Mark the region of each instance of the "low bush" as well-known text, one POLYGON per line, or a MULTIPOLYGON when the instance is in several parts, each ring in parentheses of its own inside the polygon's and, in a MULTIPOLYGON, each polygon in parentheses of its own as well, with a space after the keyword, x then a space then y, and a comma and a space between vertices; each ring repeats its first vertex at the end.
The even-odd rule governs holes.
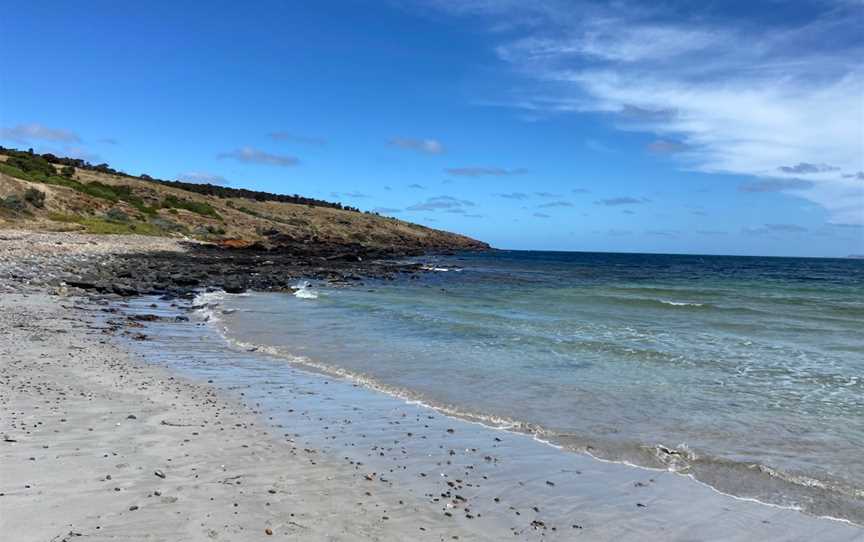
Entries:
POLYGON ((179 198, 170 194, 163 200, 162 205, 164 208, 173 209, 183 209, 200 215, 222 220, 222 218, 214 208, 209 204, 204 202, 200 202, 179 198))
POLYGON ((135 234, 155 236, 165 235, 165 231, 152 224, 140 222, 118 222, 109 220, 105 218, 93 217, 87 217, 58 213, 51 213, 49 216, 50 219, 58 222, 80 224, 88 233, 99 234, 135 234))
POLYGON ((16 168, 26 173, 37 173, 46 176, 51 176, 57 174, 54 166, 41 156, 23 153, 19 155, 11 156, 7 159, 6 164, 16 168))
POLYGON ((37 208, 43 208, 45 200, 45 193, 38 190, 34 188, 28 188, 24 193, 24 200, 31 205, 37 208))
POLYGON ((119 209, 115 208, 110 208, 105 214, 105 218, 110 221, 114 222, 118 222, 125 223, 130 221, 129 217, 126 213, 119 209))
POLYGON ((14 214, 25 213, 27 212, 27 205, 24 199, 20 196, 16 194, 11 194, 0 201, 0 206, 4 210, 14 214))

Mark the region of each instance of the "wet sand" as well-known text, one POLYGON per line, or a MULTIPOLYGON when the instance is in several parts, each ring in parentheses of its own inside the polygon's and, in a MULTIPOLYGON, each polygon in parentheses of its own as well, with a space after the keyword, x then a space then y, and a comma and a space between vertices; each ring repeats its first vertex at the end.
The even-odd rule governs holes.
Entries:
POLYGON ((728 497, 680 475, 602 462, 583 454, 566 453, 530 438, 447 417, 345 381, 300 370, 275 357, 229 347, 210 326, 174 320, 185 313, 162 303, 154 309, 146 299, 133 301, 126 311, 160 315, 159 321, 140 324, 80 299, 41 295, 3 294, 0 301, 0 531, 11 540, 73 540, 79 535, 98 539, 207 540, 299 539, 319 540, 863 540, 864 530, 856 526, 728 497))

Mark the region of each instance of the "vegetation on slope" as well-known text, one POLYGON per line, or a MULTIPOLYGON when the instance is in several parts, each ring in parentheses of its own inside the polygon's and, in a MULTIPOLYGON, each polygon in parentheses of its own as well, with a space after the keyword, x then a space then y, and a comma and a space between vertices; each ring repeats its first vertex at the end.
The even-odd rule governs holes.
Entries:
MULTIPOLYGON (((146 174, 142 174, 138 179, 150 182, 157 183, 194 193, 221 198, 244 198, 259 201, 271 201, 323 207, 359 212, 359 209, 336 202, 331 202, 301 196, 296 194, 292 195, 280 194, 214 185, 157 179, 146 174)), ((75 168, 83 170, 113 175, 137 178, 120 171, 116 170, 105 164, 93 165, 84 160, 78 159, 58 157, 50 153, 40 155, 32 152, 5 148, 0 145, 0 153, 8 156, 7 164, 29 173, 33 171, 41 171, 44 175, 51 176, 56 174, 52 164, 64 166, 64 171, 74 171, 75 168)))
POLYGON ((96 233, 137 233, 149 235, 185 235, 213 241, 230 240, 236 245, 256 243, 290 245, 362 245, 368 247, 414 249, 478 249, 487 245, 466 237, 379 215, 299 196, 286 196, 240 189, 158 181, 151 178, 132 177, 102 165, 80 168, 78 160, 6 150, 0 148, 0 225, 48 229, 78 229, 96 233))

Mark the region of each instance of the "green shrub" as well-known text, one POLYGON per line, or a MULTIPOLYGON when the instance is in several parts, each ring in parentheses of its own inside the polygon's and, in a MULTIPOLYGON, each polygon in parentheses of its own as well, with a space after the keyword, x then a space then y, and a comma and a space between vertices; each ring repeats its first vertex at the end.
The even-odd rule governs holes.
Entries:
POLYGON ((34 188, 28 188, 24 193, 24 200, 28 203, 37 208, 43 208, 45 199, 45 193, 38 190, 34 188))
POLYGON ((56 171, 53 165, 39 155, 30 155, 24 154, 20 155, 11 156, 7 159, 6 164, 16 168, 26 173, 38 173, 45 176, 55 175, 56 171))
POLYGON ((11 194, 0 201, 0 206, 5 210, 16 214, 21 213, 27 213, 27 206, 25 200, 20 196, 16 194, 11 194))
POLYGON ((119 209, 115 208, 110 208, 105 214, 105 218, 110 221, 115 222, 129 222, 130 218, 126 213, 119 209))
POLYGON ((75 168, 71 166, 65 166, 61 168, 60 172, 61 176, 68 178, 72 178, 74 176, 75 172, 75 168))
POLYGON ((42 182, 45 176, 41 174, 28 173, 6 162, 0 162, 0 172, 4 173, 13 177, 35 182, 42 182))
POLYGON ((222 218, 210 204, 203 202, 199 202, 180 198, 170 195, 165 197, 162 203, 163 207, 171 209, 183 209, 200 215, 222 220, 222 218))
POLYGON ((186 227, 182 225, 166 219, 159 217, 157 217, 150 220, 150 224, 158 228, 167 232, 183 232, 188 231, 186 227))
POLYGON ((155 236, 164 235, 165 231, 152 224, 137 222, 117 222, 108 220, 104 218, 92 217, 85 217, 74 215, 55 213, 51 213, 48 217, 52 220, 65 223, 73 223, 82 225, 88 233, 99 234, 135 234, 155 236))

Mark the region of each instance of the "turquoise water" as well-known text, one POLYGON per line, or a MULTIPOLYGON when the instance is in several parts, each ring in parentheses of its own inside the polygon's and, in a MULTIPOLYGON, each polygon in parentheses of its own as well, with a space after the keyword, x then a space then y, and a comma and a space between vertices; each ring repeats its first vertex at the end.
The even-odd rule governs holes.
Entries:
POLYGON ((532 433, 570 450, 586 450, 598 457, 678 470, 729 493, 802 508, 818 514, 864 521, 864 261, 844 260, 524 252, 495 252, 439 258, 429 264, 435 270, 416 280, 368 283, 341 290, 313 285, 298 296, 271 293, 227 297, 224 307, 237 311, 218 315, 224 333, 234 341, 275 351, 291 361, 353 376, 376 388, 430 404, 449 413, 532 433))

